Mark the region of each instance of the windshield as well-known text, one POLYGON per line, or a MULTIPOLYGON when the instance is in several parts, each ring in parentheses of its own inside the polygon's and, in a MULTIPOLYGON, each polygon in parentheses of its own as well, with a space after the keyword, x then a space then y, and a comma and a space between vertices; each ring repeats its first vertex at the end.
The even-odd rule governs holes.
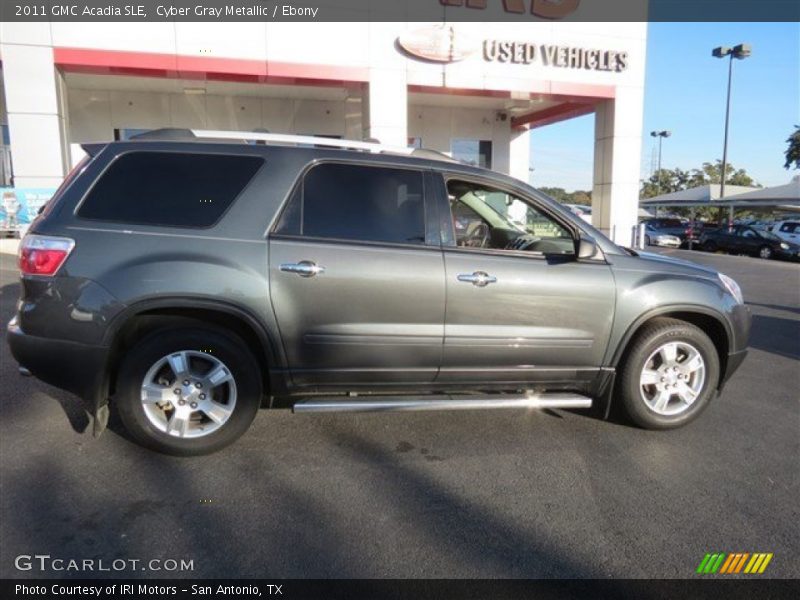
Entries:
POLYGON ((611 251, 620 254, 632 254, 629 250, 622 246, 615 243, 605 234, 586 221, 578 218, 569 210, 564 208, 557 200, 545 193, 524 183, 523 186, 529 193, 535 197, 549 201, 564 212, 570 215, 575 223, 599 243, 603 250, 607 252, 611 251))
POLYGON ((761 230, 756 231, 760 237, 773 241, 779 241, 777 242, 783 241, 778 236, 770 232, 761 230))
POLYGON ((514 201, 506 194, 502 192, 484 191, 477 194, 496 216, 500 222, 500 226, 504 226, 510 229, 515 229, 524 233, 532 233, 532 231, 522 219, 518 220, 512 219, 512 215, 520 213, 508 210, 514 201))

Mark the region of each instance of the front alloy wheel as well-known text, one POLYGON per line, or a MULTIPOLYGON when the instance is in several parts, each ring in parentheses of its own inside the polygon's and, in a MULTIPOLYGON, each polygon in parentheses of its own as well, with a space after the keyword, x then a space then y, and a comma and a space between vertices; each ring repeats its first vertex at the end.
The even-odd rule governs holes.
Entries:
POLYGON ((642 398, 649 408, 659 415, 670 416, 677 415, 688 409, 695 401, 702 390, 705 382, 705 362, 699 351, 690 344, 683 342, 668 342, 656 350, 648 357, 640 377, 640 392, 642 398))
POLYGON ((624 361, 620 366, 620 373, 617 390, 624 411, 633 422, 642 427, 650 429, 670 429, 686 424, 698 416, 707 406, 719 381, 720 361, 717 348, 705 332, 693 324, 675 319, 662 317, 651 320, 642 327, 626 351, 624 361))
POLYGON ((763 259, 769 259, 773 256, 773 251, 771 247, 767 246, 762 246, 759 251, 759 257, 763 259))

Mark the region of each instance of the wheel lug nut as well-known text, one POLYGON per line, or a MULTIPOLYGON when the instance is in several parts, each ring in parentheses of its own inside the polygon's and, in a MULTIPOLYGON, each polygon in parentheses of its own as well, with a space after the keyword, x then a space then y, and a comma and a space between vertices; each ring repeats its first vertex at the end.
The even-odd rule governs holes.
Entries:
POLYGON ((206 395, 204 394, 200 394, 199 397, 200 400, 204 400, 206 399, 206 395))
MULTIPOLYGON (((661 379, 661 382, 665 382, 666 380, 665 376, 664 378, 663 376, 661 379)), ((178 390, 175 391, 178 392, 178 390)))
POLYGON ((191 408, 196 409, 198 405, 196 402, 193 402, 190 404, 191 408))
POLYGON ((195 386, 197 389, 201 389, 202 388, 202 384, 198 382, 195 385, 195 386))
POLYGON ((190 380, 184 380, 183 382, 183 386, 184 385, 188 386, 190 382, 188 381, 190 380))
POLYGON ((174 393, 177 395, 180 395, 181 394, 181 390, 179 389, 174 389, 174 393))
POLYGON ((184 406, 186 404, 185 400, 180 399, 178 403, 180 406, 184 406))

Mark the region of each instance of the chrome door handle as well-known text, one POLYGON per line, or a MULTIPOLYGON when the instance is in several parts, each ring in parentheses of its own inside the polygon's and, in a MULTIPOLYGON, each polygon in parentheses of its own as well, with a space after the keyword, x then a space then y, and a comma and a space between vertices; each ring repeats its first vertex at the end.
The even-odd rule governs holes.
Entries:
POLYGON ((497 278, 481 271, 477 271, 471 274, 459 274, 457 277, 458 281, 471 283, 477 287, 485 287, 490 284, 497 282, 497 278))
POLYGON ((298 263, 284 263, 279 266, 280 271, 299 275, 306 278, 312 277, 325 272, 325 268, 316 264, 311 261, 302 261, 298 263))

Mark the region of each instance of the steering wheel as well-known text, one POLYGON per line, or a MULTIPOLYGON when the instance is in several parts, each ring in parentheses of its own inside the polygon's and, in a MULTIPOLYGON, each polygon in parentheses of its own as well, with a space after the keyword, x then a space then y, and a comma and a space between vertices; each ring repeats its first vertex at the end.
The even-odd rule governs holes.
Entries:
POLYGON ((463 246, 468 247, 478 247, 483 248, 488 247, 491 234, 489 226, 482 222, 477 222, 472 225, 464 238, 463 246))
POLYGON ((541 241, 541 238, 529 233, 525 233, 513 239, 506 245, 505 249, 520 251, 530 250, 532 246, 541 241))

